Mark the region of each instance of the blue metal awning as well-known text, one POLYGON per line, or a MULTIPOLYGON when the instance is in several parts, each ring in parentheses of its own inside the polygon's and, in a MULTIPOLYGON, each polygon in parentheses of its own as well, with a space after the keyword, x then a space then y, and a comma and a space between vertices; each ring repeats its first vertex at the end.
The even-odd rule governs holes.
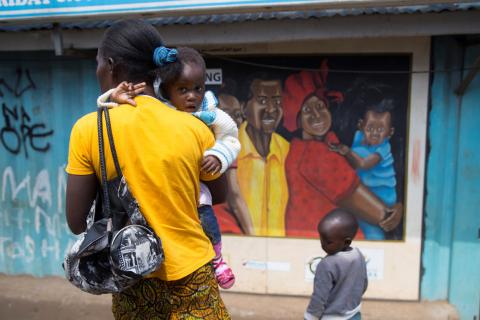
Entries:
MULTIPOLYGON (((333 9, 294 11, 277 11, 246 13, 220 14, 212 14, 184 16, 170 16, 151 18, 145 18, 151 23, 158 26, 171 25, 189 25, 235 23, 248 21, 269 20, 281 20, 285 19, 298 20, 317 19, 338 16, 382 15, 418 14, 476 10, 480 10, 480 1, 474 1, 472 2, 431 4, 425 5, 363 8, 333 9)), ((67 21, 55 23, 49 22, 26 23, 22 24, 8 25, 0 26, 0 31, 48 30, 53 28, 70 29, 103 29, 108 27, 116 20, 112 19, 90 19, 78 20, 78 17, 76 21, 67 21)), ((133 10, 132 14, 136 14, 133 10)))

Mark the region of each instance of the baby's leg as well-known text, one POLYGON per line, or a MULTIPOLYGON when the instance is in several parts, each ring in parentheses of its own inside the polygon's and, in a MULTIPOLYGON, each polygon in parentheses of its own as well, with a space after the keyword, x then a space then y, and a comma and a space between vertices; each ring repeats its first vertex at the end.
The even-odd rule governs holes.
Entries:
POLYGON ((216 278, 218 283, 221 288, 227 289, 233 286, 235 279, 233 272, 229 266, 227 265, 222 256, 221 232, 215 215, 212 207, 208 205, 205 205, 198 208, 199 217, 201 222, 202 227, 205 233, 210 240, 213 246, 215 253, 215 257, 213 261, 215 272, 216 278))
POLYGON ((198 212, 201 224, 204 231, 207 236, 211 242, 215 250, 216 258, 221 256, 221 234, 217 219, 214 213, 212 206, 207 205, 203 205, 198 208, 198 212))

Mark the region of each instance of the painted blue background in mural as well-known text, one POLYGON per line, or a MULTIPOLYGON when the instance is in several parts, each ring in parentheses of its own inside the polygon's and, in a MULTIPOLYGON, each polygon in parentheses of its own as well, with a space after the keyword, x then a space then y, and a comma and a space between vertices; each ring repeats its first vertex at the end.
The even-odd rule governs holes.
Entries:
POLYGON ((66 174, 64 170, 67 159, 69 132, 75 120, 87 112, 95 110, 95 99, 99 91, 95 77, 95 59, 78 60, 58 59, 50 56, 34 54, 20 55, 14 60, 2 59, 0 66, 0 102, 1 106, 0 125, 0 271, 8 274, 59 275, 63 273, 61 265, 65 251, 74 239, 66 225, 64 209, 64 201, 66 182, 66 174))

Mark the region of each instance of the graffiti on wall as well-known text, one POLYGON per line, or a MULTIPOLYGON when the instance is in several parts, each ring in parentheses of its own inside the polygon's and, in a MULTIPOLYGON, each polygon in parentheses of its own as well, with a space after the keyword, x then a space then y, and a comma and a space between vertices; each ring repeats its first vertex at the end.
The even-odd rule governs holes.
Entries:
MULTIPOLYGON (((0 124, 0 151, 2 155, 0 159, 0 272, 11 273, 27 273, 36 275, 61 274, 61 264, 65 251, 73 241, 72 237, 66 226, 64 212, 64 201, 66 185, 65 159, 55 157, 52 153, 53 145, 65 155, 67 147, 58 142, 64 137, 56 137, 59 123, 52 111, 51 101, 45 94, 51 92, 52 82, 49 69, 39 71, 39 64, 32 63, 32 67, 15 68, 10 65, 0 65, 0 103, 1 107, 0 124)), ((61 124, 66 124, 63 118, 61 124)), ((67 126, 64 131, 69 131, 67 126)))
POLYGON ((53 130, 49 130, 44 123, 38 122, 34 122, 33 116, 25 108, 21 101, 22 95, 31 90, 36 89, 36 86, 30 74, 29 70, 23 70, 19 67, 16 71, 16 77, 13 83, 9 83, 5 78, 0 79, 0 98, 4 98, 5 94, 1 90, 2 87, 20 101, 20 105, 8 106, 6 102, 2 102, 1 109, 2 109, 3 125, 0 129, 0 142, 4 149, 17 156, 21 151, 25 157, 28 158, 30 149, 37 152, 45 152, 49 150, 51 144, 45 139, 54 134, 53 130), (23 79, 27 82, 24 83, 23 79))
POLYGON ((356 238, 371 240, 401 239, 403 235, 404 178, 409 86, 410 55, 346 55, 315 57, 295 57, 243 58, 242 62, 212 58, 207 61, 208 68, 222 68, 223 85, 208 88, 218 93, 219 105, 235 119, 239 128, 239 137, 242 147, 235 166, 227 172, 229 191, 226 202, 215 207, 223 233, 233 233, 246 235, 318 238, 316 227, 320 219, 334 208, 341 207, 355 214, 361 228, 356 238))
POLYGON ((2 105, 2 114, 4 121, 4 125, 0 130, 0 140, 3 147, 9 152, 16 155, 22 152, 25 157, 28 158, 30 149, 37 152, 44 152, 48 151, 50 147, 50 143, 45 141, 49 136, 53 135, 53 130, 48 130, 44 123, 32 123, 32 116, 25 110, 23 105, 17 106, 10 108, 4 103, 2 105))
POLYGON ((22 177, 16 177, 13 167, 6 167, 3 171, 1 183, 1 202, 5 204, 0 211, 0 226, 6 230, 13 230, 16 234, 12 236, 0 235, 0 257, 11 259, 21 259, 29 264, 37 258, 44 259, 51 255, 57 260, 63 258, 64 252, 61 251, 60 244, 62 232, 67 232, 64 217, 64 208, 63 199, 65 195, 66 182, 63 166, 60 166, 55 174, 53 186, 56 186, 56 190, 52 190, 52 177, 47 169, 40 170, 33 178, 29 171, 22 177), (18 233, 24 237, 17 237, 18 233))
POLYGON ((16 68, 16 75, 15 79, 11 82, 4 78, 0 78, 0 97, 4 97, 5 95, 1 88, 14 95, 13 96, 17 98, 22 97, 22 94, 31 89, 36 89, 36 86, 30 74, 30 70, 24 70, 21 68, 16 68))

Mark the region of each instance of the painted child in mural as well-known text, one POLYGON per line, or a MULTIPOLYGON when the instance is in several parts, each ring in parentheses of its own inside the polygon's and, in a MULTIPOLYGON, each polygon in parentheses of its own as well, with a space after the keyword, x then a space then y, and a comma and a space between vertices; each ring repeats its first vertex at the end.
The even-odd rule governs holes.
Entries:
POLYGON ((357 320, 361 319, 361 299, 368 286, 368 282, 365 258, 358 248, 353 248, 351 244, 358 230, 358 225, 354 216, 342 209, 337 208, 327 214, 319 223, 317 227, 321 242, 322 249, 328 254, 319 263, 315 271, 314 284, 314 289, 304 316, 304 320, 335 319, 344 319, 357 320))
MULTIPOLYGON (((349 163, 356 169, 362 183, 388 206, 393 206, 397 200, 394 161, 391 150, 391 146, 389 141, 394 132, 394 128, 392 124, 393 99, 382 99, 381 101, 367 107, 366 111, 363 118, 359 120, 358 129, 355 133, 351 149, 347 145, 340 144, 331 146, 332 150, 346 157, 349 163)), ((376 225, 371 224, 359 218, 360 227, 363 232, 366 239, 373 240, 381 240, 385 239, 385 234, 383 229, 376 225)))
MULTIPOLYGON (((285 160, 288 153, 289 143, 275 131, 279 124, 283 115, 282 100, 282 85, 279 79, 272 79, 267 74, 259 73, 251 76, 252 81, 247 81, 248 91, 248 97, 243 109, 246 121, 242 123, 239 129, 239 137, 242 147, 237 160, 237 172, 238 192, 228 196, 240 198, 246 203, 253 226, 253 235, 262 236, 285 236, 285 210, 288 198, 288 189, 285 174, 285 160)), ((222 224, 222 230, 235 233, 243 233, 239 230, 225 229, 222 224)), ((223 217, 229 217, 225 210, 220 213, 223 217)))
POLYGON ((287 78, 283 95, 284 115, 284 125, 287 130, 294 132, 285 166, 289 190, 289 197, 285 215, 286 234, 290 236, 299 236, 314 237, 316 233, 315 226, 318 221, 329 212, 337 207, 341 207, 374 225, 378 225, 385 231, 393 230, 401 221, 403 212, 401 203, 389 207, 362 183, 355 171, 344 157, 338 153, 331 150, 332 146, 339 144, 339 140, 331 129, 332 123, 332 118, 330 110, 330 101, 339 102, 344 98, 341 93, 327 90, 326 83, 328 72, 327 62, 323 60, 320 72, 304 71, 291 75, 287 78))
MULTIPOLYGON (((214 146, 205 152, 201 169, 205 172, 214 174, 218 171, 225 172, 235 159, 240 149, 240 144, 238 140, 238 129, 233 119, 217 107, 218 101, 210 91, 205 92, 206 67, 202 56, 194 49, 183 47, 176 49, 161 47, 161 51, 155 51, 155 57, 157 64, 163 66, 157 78, 156 93, 158 97, 178 110, 191 113, 210 127, 215 134, 216 142, 214 146)), ((198 211, 200 221, 205 233, 212 243, 216 255, 213 261, 216 277, 220 287, 227 289, 233 286, 235 278, 231 268, 225 263, 221 252, 222 248, 221 235, 217 220, 212 207, 212 197, 208 188, 205 184, 201 183, 198 211)), ((98 98, 98 105, 114 106, 118 103, 134 103, 131 97, 141 92, 142 84, 132 84, 122 83, 116 88, 108 91, 98 98), (106 102, 109 98, 113 102, 106 102)))

